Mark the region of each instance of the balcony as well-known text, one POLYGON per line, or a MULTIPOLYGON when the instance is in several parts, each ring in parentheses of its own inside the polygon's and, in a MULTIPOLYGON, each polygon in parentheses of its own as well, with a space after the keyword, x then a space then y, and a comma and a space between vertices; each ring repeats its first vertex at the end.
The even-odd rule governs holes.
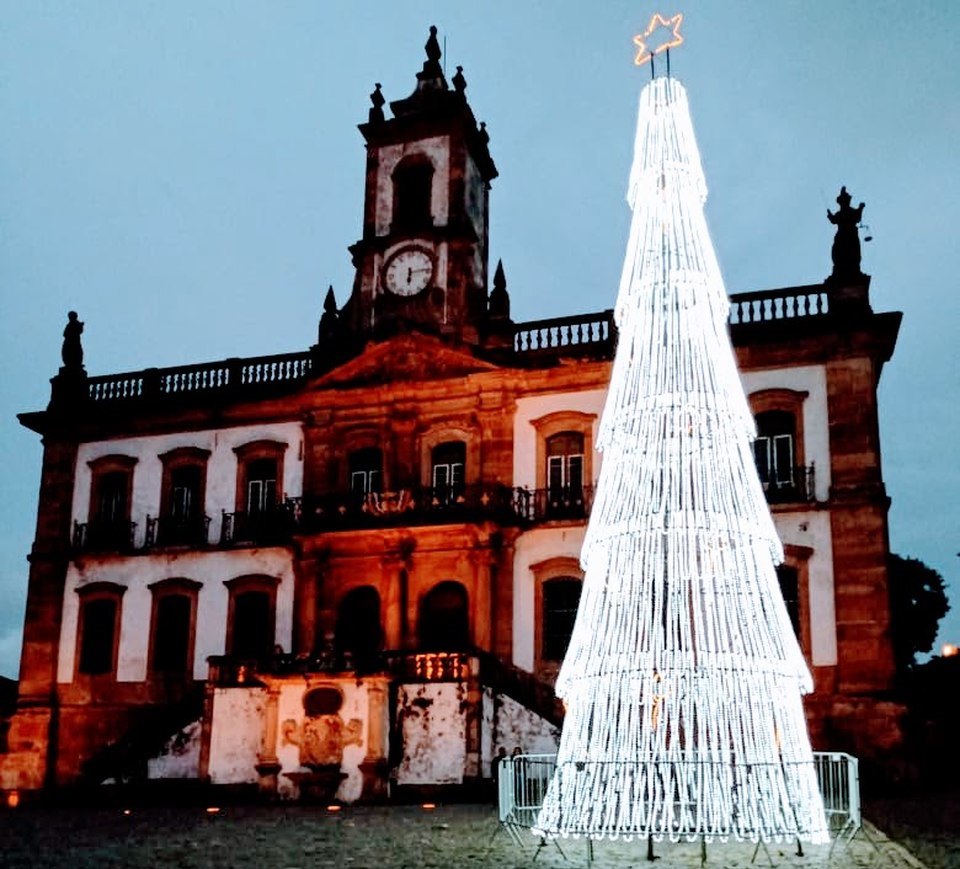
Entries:
POLYGON ((74 522, 72 545, 74 551, 78 553, 91 553, 128 552, 133 550, 136 523, 125 520, 94 520, 87 523, 74 522))
POLYGON ((464 523, 489 520, 513 525, 526 518, 526 501, 528 492, 498 484, 477 484, 464 486, 440 487, 421 487, 383 492, 360 493, 352 492, 304 497, 299 526, 306 533, 321 531, 374 527, 464 523))
POLYGON ((761 480, 768 503, 772 505, 799 503, 807 503, 815 500, 815 481, 814 464, 807 466, 798 466, 792 469, 792 474, 789 479, 775 480, 761 480))
POLYGON ((295 530, 300 513, 300 499, 289 499, 282 504, 277 505, 271 509, 251 512, 239 511, 229 513, 223 510, 221 523, 220 546, 267 545, 274 545, 286 542, 295 530))
POLYGON ((170 515, 154 517, 147 515, 146 520, 145 548, 174 546, 185 547, 206 547, 209 543, 209 533, 210 517, 204 515, 184 517, 170 515))
POLYGON ((300 654, 278 653, 265 656, 259 660, 225 655, 212 656, 208 658, 210 681, 219 687, 258 686, 263 684, 259 677, 303 676, 309 674, 354 674, 358 676, 377 674, 388 674, 403 682, 463 682, 480 669, 474 653, 459 651, 404 651, 392 650, 373 652, 357 659, 348 652, 319 651, 313 654, 300 654))
POLYGON ((564 520, 585 521, 589 515, 593 498, 593 487, 563 487, 550 489, 518 490, 518 505, 522 518, 529 522, 559 521, 564 520))

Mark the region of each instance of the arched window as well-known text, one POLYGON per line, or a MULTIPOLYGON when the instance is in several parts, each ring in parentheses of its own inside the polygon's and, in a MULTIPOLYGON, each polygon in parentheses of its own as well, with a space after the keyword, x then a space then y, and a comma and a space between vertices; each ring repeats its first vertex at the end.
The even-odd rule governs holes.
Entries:
POLYGON ((266 440, 258 440, 236 448, 238 477, 236 508, 251 516, 271 511, 276 508, 282 496, 283 457, 288 445, 282 442, 266 440))
POLYGON ((127 587, 107 582, 95 582, 78 588, 77 592, 81 599, 78 630, 78 652, 77 673, 94 676, 115 675, 118 655, 122 597, 127 587))
POLYGON ((768 410, 756 415, 757 437, 754 445, 756 462, 761 481, 767 491, 773 490, 794 489, 796 477, 796 421, 793 413, 782 410, 768 410))
POLYGON ((351 493, 360 496, 381 492, 382 488, 382 468, 383 464, 382 451, 375 447, 368 447, 351 452, 348 459, 349 486, 351 493))
POLYGON ((546 454, 547 504, 548 514, 558 518, 568 515, 581 517, 584 513, 584 438, 582 433, 573 431, 563 431, 546 438, 546 454))
POLYGON ((777 503, 812 500, 815 496, 815 483, 812 465, 806 466, 804 439, 804 402, 808 396, 808 392, 782 388, 770 388, 751 393, 749 397, 755 416, 757 435, 754 447, 756 465, 768 502, 777 503))
POLYGON ((573 629, 580 597, 582 583, 580 579, 569 577, 557 577, 544 582, 542 588, 542 602, 541 661, 561 662, 566 652, 573 629))
POLYGON ((227 638, 227 653, 239 659, 263 660, 273 652, 275 640, 275 629, 276 587, 279 581, 272 577, 250 576, 227 581, 230 592, 227 638))
POLYGON ((413 155, 399 162, 393 173, 393 231, 421 229, 432 225, 431 204, 432 181, 434 172, 433 164, 424 155, 413 155))
POLYGON ((466 444, 461 441, 449 441, 437 445, 431 452, 431 482, 433 490, 433 497, 441 503, 445 504, 460 498, 464 492, 466 455, 466 444))
POLYGON ((339 655, 349 654, 355 659, 355 663, 361 667, 382 648, 383 633, 381 628, 380 597, 376 589, 371 586, 361 586, 351 590, 343 597, 338 608, 335 636, 335 649, 339 655))
POLYGON ((185 447, 175 449, 160 456, 163 466, 163 482, 161 496, 161 512, 156 542, 160 545, 204 545, 208 542, 207 535, 209 519, 205 514, 205 488, 207 461, 211 451, 197 448, 185 447))
POLYGON ((421 648, 428 651, 448 651, 466 648, 470 642, 467 591, 458 581, 442 581, 432 588, 421 600, 418 629, 418 634, 421 648))
POLYGON ((153 598, 149 662, 150 672, 171 675, 188 675, 192 673, 197 597, 201 584, 187 579, 169 579, 149 585, 153 598))
POLYGON ((133 524, 131 520, 131 500, 134 468, 137 462, 136 458, 120 455, 110 455, 99 458, 88 463, 91 470, 91 499, 84 545, 88 549, 96 551, 108 551, 131 548, 133 544, 133 524))

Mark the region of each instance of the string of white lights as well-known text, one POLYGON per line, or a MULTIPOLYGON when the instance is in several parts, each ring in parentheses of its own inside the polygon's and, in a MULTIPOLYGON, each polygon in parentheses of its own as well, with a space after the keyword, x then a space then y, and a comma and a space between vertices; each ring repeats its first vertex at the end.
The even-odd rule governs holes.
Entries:
POLYGON ((641 92, 634 158, 627 196, 633 216, 616 309, 619 341, 598 439, 604 458, 582 554, 585 576, 577 619, 555 690, 567 706, 556 769, 538 819, 537 831, 546 835, 670 839, 826 840, 826 825, 800 696, 813 688, 781 594, 775 569, 783 555, 751 454, 755 430, 727 330, 727 297, 704 215, 706 186, 683 86, 670 77, 654 79, 641 92))

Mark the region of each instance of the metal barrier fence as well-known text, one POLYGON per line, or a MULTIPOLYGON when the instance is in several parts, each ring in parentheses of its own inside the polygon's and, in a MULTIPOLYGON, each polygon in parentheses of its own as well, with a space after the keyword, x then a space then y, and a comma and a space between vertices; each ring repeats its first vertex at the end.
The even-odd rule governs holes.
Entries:
MULTIPOLYGON (((498 769, 498 815, 500 824, 519 845, 530 840, 529 831, 534 827, 556 765, 556 754, 531 754, 501 759, 498 769)), ((831 853, 837 844, 848 845, 862 826, 857 758, 843 752, 813 752, 817 777, 832 838, 831 853)))

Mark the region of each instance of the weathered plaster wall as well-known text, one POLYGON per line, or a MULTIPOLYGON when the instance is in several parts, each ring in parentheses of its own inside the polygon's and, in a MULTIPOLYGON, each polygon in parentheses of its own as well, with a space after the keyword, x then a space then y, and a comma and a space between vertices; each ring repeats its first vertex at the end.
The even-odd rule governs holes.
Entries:
POLYGON ((147 775, 149 779, 177 779, 194 778, 198 776, 201 730, 201 721, 197 720, 181 730, 168 740, 158 756, 147 760, 147 775))
POLYGON ((131 520, 136 522, 135 546, 143 545, 146 526, 146 515, 156 517, 160 509, 162 474, 163 466, 159 456, 175 448, 194 447, 211 451, 207 467, 204 510, 210 518, 210 540, 219 540, 222 512, 236 511, 237 463, 235 448, 257 440, 271 440, 288 444, 283 461, 282 493, 284 497, 299 497, 302 493, 303 478, 302 443, 302 425, 290 422, 153 436, 124 438, 82 444, 78 452, 72 512, 74 520, 86 523, 90 507, 91 472, 88 462, 107 455, 120 454, 138 459, 133 472, 133 488, 131 500, 131 520))
POLYGON ((214 693, 210 746, 209 776, 212 784, 258 783, 258 775, 255 768, 261 746, 262 722, 267 699, 266 690, 261 688, 217 688, 214 693))
POLYGON ((58 668, 58 682, 71 682, 74 676, 79 608, 77 589, 90 582, 104 581, 126 586, 121 605, 121 620, 117 681, 141 681, 146 678, 152 603, 150 584, 168 578, 186 578, 203 583, 198 596, 193 674, 198 680, 207 677, 207 656, 224 654, 229 594, 225 581, 239 576, 261 574, 281 579, 277 588, 275 641, 287 650, 291 649, 294 581, 291 556, 287 549, 277 548, 203 552, 165 552, 129 558, 119 557, 74 560, 68 567, 65 589, 58 668))
POLYGON ((495 754, 493 743, 494 739, 495 701, 492 689, 484 687, 482 695, 481 722, 481 750, 480 754, 481 768, 481 777, 490 778, 492 774, 492 761, 495 754))
MULTIPOLYGON (((346 776, 335 796, 347 804, 360 799, 363 781, 359 767, 367 754, 371 728, 369 721, 369 698, 366 684, 353 678, 311 683, 308 688, 301 680, 281 687, 277 714, 279 722, 276 755, 281 765, 281 772, 278 778, 278 794, 286 800, 300 796, 297 786, 287 773, 302 772, 308 768, 300 761, 309 761, 308 757, 302 755, 302 737, 305 718, 303 699, 308 690, 321 687, 330 687, 340 691, 344 702, 338 714, 344 725, 358 720, 362 725, 359 741, 344 745, 341 770, 346 776), (292 733, 288 722, 293 722, 292 733)), ((380 756, 386 756, 386 745, 380 745, 380 756)))
POLYGON ((398 693, 397 726, 401 729, 404 753, 396 774, 397 785, 450 784, 462 784, 466 759, 466 716, 464 706, 467 691, 465 683, 424 683, 400 685, 398 693))
POLYGON ((831 481, 831 472, 826 377, 825 366, 816 365, 776 369, 758 370, 740 373, 747 395, 769 389, 786 389, 807 392, 808 396, 803 403, 803 428, 805 461, 807 465, 815 464, 815 491, 818 502, 828 500, 831 481))
POLYGON ((436 226, 445 226, 449 220, 448 198, 450 169, 449 164, 449 136, 432 136, 412 142, 384 146, 379 149, 376 188, 376 236, 384 236, 389 234, 393 216, 393 173, 398 163, 405 157, 416 154, 426 155, 432 163, 434 170, 431 194, 431 214, 436 226))
POLYGON ((812 548, 813 552, 807 562, 808 584, 809 625, 811 641, 811 665, 816 666, 828 666, 837 664, 837 638, 835 612, 835 593, 830 512, 813 510, 804 512, 776 513, 774 519, 778 534, 785 545, 793 545, 812 548))
POLYGON ((523 754, 554 754, 557 750, 561 731, 548 722, 511 698, 504 695, 497 695, 495 699, 493 742, 495 755, 502 747, 510 756, 518 746, 523 754))
POLYGON ((550 558, 565 557, 579 560, 586 525, 560 527, 540 527, 522 534, 516 541, 514 559, 514 586, 513 635, 514 641, 513 664, 532 673, 535 666, 535 597, 534 578, 531 566, 550 558))

